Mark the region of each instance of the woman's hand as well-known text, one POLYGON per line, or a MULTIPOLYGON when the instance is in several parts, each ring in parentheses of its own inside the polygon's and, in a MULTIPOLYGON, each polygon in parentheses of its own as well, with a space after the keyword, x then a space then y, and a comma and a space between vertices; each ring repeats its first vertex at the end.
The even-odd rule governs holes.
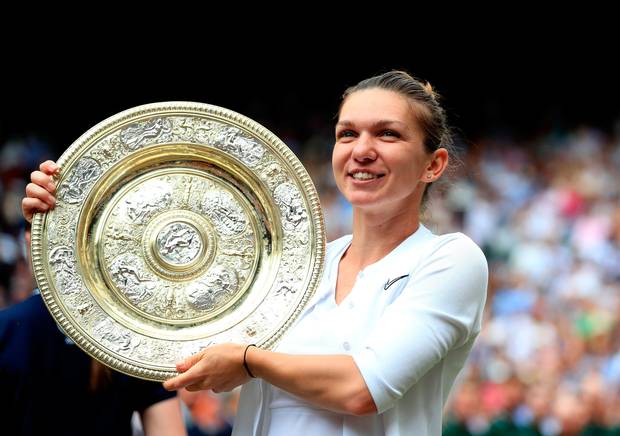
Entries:
POLYGON ((56 187, 54 182, 52 176, 58 172, 59 168, 54 161, 49 160, 40 164, 40 170, 31 173, 31 182, 26 187, 26 196, 22 201, 22 212, 27 222, 32 223, 33 213, 46 212, 54 207, 55 203, 55 193, 56 187))
POLYGON ((249 376, 243 365, 243 356, 246 345, 227 343, 209 347, 201 352, 192 356, 176 364, 177 369, 181 374, 163 383, 166 390, 176 390, 184 387, 189 391, 195 391, 203 389, 209 389, 216 393, 229 391, 249 380, 249 376))
MULTIPOLYGON (((377 413, 377 408, 364 379, 358 367, 350 355, 299 355, 282 353, 251 347, 248 351, 246 360, 252 373, 266 382, 320 407, 339 413, 358 415, 377 413)), ((163 383, 166 389, 173 390, 185 387, 190 391, 210 389, 216 392, 228 391, 248 381, 249 377, 243 365, 243 355, 246 345, 228 343, 210 347, 178 364, 177 369, 182 374, 163 383)))

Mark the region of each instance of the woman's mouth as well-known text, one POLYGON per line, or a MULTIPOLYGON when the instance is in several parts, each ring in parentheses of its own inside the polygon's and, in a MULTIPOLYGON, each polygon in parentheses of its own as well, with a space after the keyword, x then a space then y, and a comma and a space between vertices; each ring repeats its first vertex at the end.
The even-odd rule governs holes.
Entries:
POLYGON ((378 174, 367 172, 357 172, 353 173, 349 173, 349 175, 355 182, 360 183, 366 184, 377 180, 383 177, 385 175, 383 174, 378 174))

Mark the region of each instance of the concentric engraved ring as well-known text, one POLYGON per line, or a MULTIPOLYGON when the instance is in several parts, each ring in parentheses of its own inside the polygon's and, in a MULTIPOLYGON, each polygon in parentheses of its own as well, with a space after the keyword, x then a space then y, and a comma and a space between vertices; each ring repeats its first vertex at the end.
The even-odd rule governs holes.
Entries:
POLYGON ((70 338, 95 358, 120 371, 142 378, 162 380, 175 374, 175 362, 211 344, 227 342, 255 343, 264 347, 272 346, 296 318, 317 287, 322 270, 325 243, 322 216, 316 191, 300 162, 278 138, 256 123, 232 111, 199 103, 172 102, 140 106, 109 118, 85 133, 57 160, 62 169, 57 181, 57 207, 47 214, 34 216, 32 236, 32 256, 35 275, 48 309, 70 338))

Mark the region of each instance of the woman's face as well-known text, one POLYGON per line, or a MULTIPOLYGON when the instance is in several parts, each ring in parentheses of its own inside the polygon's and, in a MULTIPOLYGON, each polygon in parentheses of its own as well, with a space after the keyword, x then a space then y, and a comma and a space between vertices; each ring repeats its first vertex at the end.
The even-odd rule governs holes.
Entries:
POLYGON ((433 155, 426 153, 423 145, 424 135, 418 124, 414 111, 409 101, 398 93, 381 89, 368 89, 352 93, 344 102, 336 128, 336 140, 332 157, 333 171, 338 188, 349 202, 355 207, 372 211, 407 210, 414 206, 418 208, 425 183, 436 179, 438 175, 429 167, 433 155), (427 178, 427 174, 434 174, 432 179, 427 178))

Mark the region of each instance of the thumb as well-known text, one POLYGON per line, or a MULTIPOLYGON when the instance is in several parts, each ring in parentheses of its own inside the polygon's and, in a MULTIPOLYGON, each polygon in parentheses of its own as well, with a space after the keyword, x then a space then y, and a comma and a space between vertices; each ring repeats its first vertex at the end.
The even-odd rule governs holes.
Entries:
POLYGON ((193 366, 199 361, 200 361, 204 354, 204 351, 200 351, 202 352, 197 353, 182 360, 176 363, 176 367, 177 371, 181 372, 185 372, 186 371, 193 366))

